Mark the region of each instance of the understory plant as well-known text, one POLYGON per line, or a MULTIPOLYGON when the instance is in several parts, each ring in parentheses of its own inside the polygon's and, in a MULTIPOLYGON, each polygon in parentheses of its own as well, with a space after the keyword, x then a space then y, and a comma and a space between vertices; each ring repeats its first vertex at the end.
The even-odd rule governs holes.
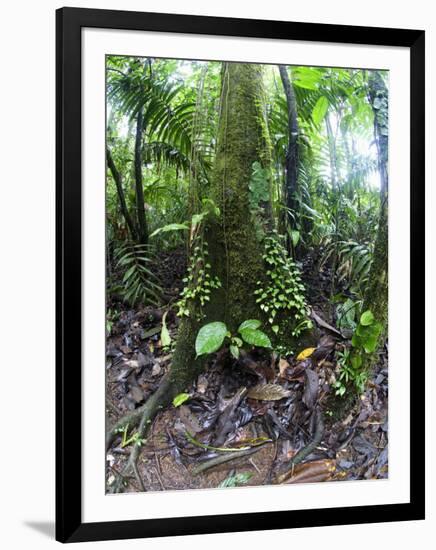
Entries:
POLYGON ((271 342, 268 336, 264 332, 259 329, 261 323, 259 320, 251 319, 241 323, 237 330, 237 334, 232 334, 228 329, 225 323, 218 321, 209 323, 201 327, 197 335, 195 343, 195 349, 197 357, 213 353, 219 350, 227 339, 229 343, 229 351, 236 360, 239 356, 239 350, 245 343, 253 346, 265 348, 271 348, 271 342))
POLYGON ((128 242, 123 242, 115 251, 114 257, 116 262, 116 268, 122 273, 122 283, 120 287, 120 291, 124 299, 133 306, 139 303, 157 305, 161 302, 162 289, 159 283, 159 280, 151 268, 153 260, 152 252, 150 246, 128 242))
POLYGON ((347 387, 351 384, 359 394, 363 393, 368 379, 368 371, 366 357, 375 352, 380 334, 382 329, 382 325, 374 317, 371 311, 367 310, 361 314, 359 322, 352 336, 352 349, 345 349, 339 354, 338 363, 340 367, 339 376, 334 385, 336 395, 342 396, 347 392, 347 387))
POLYGON ((305 288, 301 280, 300 270, 294 262, 287 254, 277 232, 274 231, 264 239, 264 251, 263 258, 268 268, 266 272, 267 281, 257 281, 257 289, 255 290, 256 300, 261 310, 266 313, 273 332, 278 335, 280 331, 280 324, 277 320, 281 313, 293 319, 292 336, 299 336, 304 329, 311 328, 311 322, 307 317, 307 306, 304 294, 305 288))

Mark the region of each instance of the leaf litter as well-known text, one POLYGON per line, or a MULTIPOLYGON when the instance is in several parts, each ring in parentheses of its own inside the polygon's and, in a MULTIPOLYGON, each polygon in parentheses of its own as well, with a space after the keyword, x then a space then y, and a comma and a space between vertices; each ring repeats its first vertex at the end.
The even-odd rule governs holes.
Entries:
MULTIPOLYGON (((185 392, 190 397, 177 407, 171 406, 159 413, 153 422, 147 439, 143 444, 138 469, 146 491, 178 490, 201 488, 253 486, 278 482, 286 484, 365 479, 382 479, 388 477, 388 383, 387 348, 383 349, 365 392, 342 417, 331 410, 332 384, 338 374, 334 351, 341 348, 344 338, 328 314, 326 293, 321 292, 319 279, 312 287, 312 317, 318 325, 318 341, 316 347, 297 350, 294 356, 278 357, 265 350, 245 352, 237 359, 219 354, 217 360, 208 360, 206 368, 185 392), (300 463, 292 465, 292 461, 314 440, 317 430, 317 411, 322 411, 324 420, 321 440, 300 463), (196 472, 215 460, 215 466, 196 472)), ((178 319, 170 311, 149 307, 130 309, 122 303, 110 304, 117 317, 107 339, 106 403, 108 422, 112 423, 139 406, 156 390, 171 364, 171 343, 177 336, 178 319), (162 339, 162 317, 166 324, 162 339)), ((121 434, 107 457, 107 482, 109 486, 128 458, 128 453, 121 448, 121 434)), ((173 287, 177 277, 172 276, 167 294, 177 295, 178 289, 173 287)), ((141 490, 133 478, 129 482, 128 492, 141 490)))

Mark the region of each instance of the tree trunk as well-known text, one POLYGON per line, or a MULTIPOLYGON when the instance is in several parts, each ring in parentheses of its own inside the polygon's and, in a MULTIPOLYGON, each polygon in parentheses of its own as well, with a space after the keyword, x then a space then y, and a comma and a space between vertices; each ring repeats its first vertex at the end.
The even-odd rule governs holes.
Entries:
POLYGON ((371 310, 376 320, 382 324, 383 329, 380 338, 380 342, 386 336, 388 317, 388 91, 380 74, 375 71, 371 73, 369 81, 369 97, 374 113, 374 132, 378 155, 378 165, 380 176, 380 209, 378 229, 368 283, 365 294, 364 305, 364 310, 371 310))
MULTIPOLYGON (((279 70, 286 98, 288 117, 288 146, 287 150, 285 172, 286 176, 285 185, 285 194, 287 208, 293 212, 295 217, 297 214, 297 203, 296 199, 297 187, 298 153, 298 127, 296 99, 286 66, 279 65, 279 70)), ((288 234, 287 239, 289 253, 295 256, 292 240, 288 234)), ((289 228, 295 228, 295 222, 288 211, 287 219, 289 228)))
POLYGON ((140 244, 148 244, 148 230, 145 209, 142 175, 142 138, 144 129, 143 126, 143 106, 138 110, 135 143, 134 169, 135 177, 135 187, 136 201, 138 236, 138 240, 140 244))
POLYGON ((107 162, 113 178, 115 182, 119 201, 121 210, 124 218, 129 229, 132 238, 135 242, 137 239, 137 234, 134 222, 130 214, 126 203, 125 196, 122 184, 122 180, 121 176, 116 167, 109 149, 107 149, 107 162))
MULTIPOLYGON (((325 119, 327 134, 329 150, 330 167, 331 175, 332 187, 335 201, 334 206, 334 224, 335 230, 333 240, 334 238, 334 250, 332 260, 332 273, 330 289, 330 296, 332 297, 335 293, 336 273, 338 261, 338 247, 339 225, 339 202, 340 198, 338 190, 339 174, 337 159, 336 142, 336 136, 333 131, 329 114, 327 112, 325 119)), ((333 310, 333 303, 331 303, 332 308, 333 310)))
MULTIPOLYGON (((211 196, 220 209, 220 219, 208 220, 204 232, 204 237, 208 245, 211 273, 219 278, 222 287, 212 291, 210 301, 204 309, 204 316, 200 321, 196 317, 195 305, 189 318, 183 318, 179 328, 178 338, 170 375, 171 381, 178 390, 184 389, 196 374, 201 371, 204 361, 195 357, 195 339, 200 326, 213 321, 224 321, 231 332, 235 331, 242 321, 252 318, 260 318, 260 312, 254 293, 258 281, 264 279, 263 249, 257 237, 250 209, 250 193, 249 186, 254 162, 258 162, 266 169, 270 163, 270 145, 264 110, 263 69, 260 65, 229 63, 223 65, 221 103, 217 148, 211 196)), ((266 208, 266 218, 271 213, 266 208)))
POLYGON ((338 167, 337 160, 336 141, 336 137, 333 131, 330 118, 328 113, 326 113, 325 120, 328 140, 329 152, 330 166, 332 182, 332 188, 336 189, 338 181, 338 167))

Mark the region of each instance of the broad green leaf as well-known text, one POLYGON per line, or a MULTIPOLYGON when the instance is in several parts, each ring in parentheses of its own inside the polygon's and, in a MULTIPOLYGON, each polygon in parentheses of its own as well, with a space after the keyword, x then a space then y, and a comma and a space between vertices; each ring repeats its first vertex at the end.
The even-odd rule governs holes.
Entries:
POLYGON ((269 338, 266 334, 259 330, 250 328, 246 328, 240 331, 241 336, 246 343, 259 347, 272 348, 271 343, 269 338))
POLYGON ((362 364, 362 359, 361 355, 352 355, 350 360, 353 370, 357 371, 361 366, 362 364))
POLYGON ((161 340, 162 347, 166 347, 170 345, 171 343, 171 338, 170 334, 166 325, 166 317, 168 312, 166 311, 163 316, 162 319, 161 340))
POLYGON ((363 346, 366 353, 372 353, 376 350, 378 341, 378 337, 375 335, 368 337, 363 343, 363 346))
POLYGON ((233 357, 237 359, 239 358, 239 350, 238 346, 234 345, 230 345, 230 351, 233 357))
POLYGON ((240 332, 246 329, 256 329, 260 327, 261 323, 261 321, 253 319, 252 319, 244 321, 240 326, 239 325, 238 332, 240 332))
POLYGON ((368 326, 372 324, 374 320, 374 317, 371 311, 369 310, 368 310, 363 313, 362 314, 360 320, 361 325, 366 326, 368 326))
POLYGON ((352 337, 352 345, 357 348, 362 346, 362 341, 360 337, 357 333, 354 333, 352 337))
POLYGON ((225 324, 221 322, 212 322, 202 327, 198 333, 195 344, 195 349, 198 357, 199 356, 212 353, 218 350, 222 345, 227 332, 227 328, 225 324))
POLYGON ((325 96, 321 96, 316 103, 313 109, 312 114, 312 118, 315 124, 320 124, 324 118, 327 112, 329 104, 328 100, 325 96))
POLYGON ((181 393, 174 397, 173 401, 173 405, 176 407, 178 407, 188 400, 190 398, 190 394, 186 393, 181 393))
POLYGON ((158 234, 164 232, 168 232, 172 231, 189 229, 189 227, 185 224, 176 223, 172 223, 157 229, 150 235, 150 238, 157 235, 158 234))
POLYGON ((211 213, 217 217, 220 216, 220 209, 211 198, 205 198, 203 200, 202 198, 202 203, 207 209, 207 213, 211 213))
POLYGON ((375 329, 373 325, 366 325, 368 326, 362 325, 361 323, 357 326, 356 333, 356 334, 363 338, 364 339, 371 336, 376 332, 376 327, 375 329))
POLYGON ((203 213, 193 215, 192 218, 191 222, 194 227, 200 224, 208 213, 209 212, 201 212, 203 213))
POLYGON ((297 230, 292 230, 291 233, 291 237, 294 248, 298 243, 300 239, 300 232, 297 230))
POLYGON ((318 84, 314 81, 306 80, 294 79, 293 84, 299 87, 306 89, 313 90, 317 90, 318 88, 318 84))

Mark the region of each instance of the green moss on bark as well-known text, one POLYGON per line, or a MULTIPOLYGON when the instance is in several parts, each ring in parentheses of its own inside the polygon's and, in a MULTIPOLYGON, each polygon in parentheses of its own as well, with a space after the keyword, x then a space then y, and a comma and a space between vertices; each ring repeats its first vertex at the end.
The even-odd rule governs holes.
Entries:
POLYGON ((199 323, 193 318, 183 318, 179 326, 176 348, 173 358, 170 371, 169 378, 175 394, 182 392, 202 370, 204 366, 204 358, 196 358, 195 349, 195 340, 199 327, 199 323))
MULTIPOLYGON (((388 326, 388 208, 387 197, 386 197, 382 204, 379 219, 379 226, 375 246, 373 259, 370 271, 368 284, 366 290, 363 311, 371 310, 376 320, 382 324, 382 330, 378 341, 381 342, 386 338, 388 326)), ((377 355, 373 354, 366 359, 366 366, 371 367, 374 363, 377 355)))
MULTIPOLYGON (((369 93, 374 113, 374 131, 378 153, 378 164, 381 180, 379 225, 374 250, 374 254, 365 295, 363 311, 371 310, 375 318, 382 326, 379 342, 382 342, 387 335, 388 321, 388 139, 387 135, 388 123, 388 91, 380 73, 373 71, 369 80, 369 93)), ((377 356, 373 354, 366 359, 366 367, 372 367, 377 356)))
POLYGON ((259 309, 255 301, 254 291, 258 280, 264 278, 264 269, 261 246, 257 238, 250 212, 249 187, 253 164, 257 160, 266 169, 270 165, 270 144, 264 110, 263 66, 233 63, 224 65, 223 72, 221 111, 212 194, 221 211, 221 219, 208 227, 206 231, 213 271, 220 278, 222 285, 221 291, 216 293, 211 313, 225 321, 231 330, 235 330, 240 322, 248 318, 259 317, 259 309))
MULTIPOLYGON (((195 340, 200 326, 212 321, 224 321, 231 332, 235 332, 242 321, 252 318, 264 319, 254 294, 259 280, 265 281, 265 267, 263 259, 263 245, 259 242, 250 208, 250 192, 249 187, 254 162, 259 162, 263 168, 269 168, 271 160, 270 143, 265 114, 265 95, 263 81, 263 67, 258 65, 230 63, 223 65, 220 116, 215 164, 210 196, 220 209, 220 219, 209 219, 204 230, 204 237, 208 243, 211 276, 217 276, 223 287, 212 291, 210 301, 204 309, 204 318, 200 321, 196 320, 195 311, 181 322, 170 376, 173 383, 181 392, 204 367, 204 360, 195 358, 195 340)), ((271 227, 270 201, 263 205, 265 227, 271 227)), ((264 180, 270 194, 270 181, 264 180)))

